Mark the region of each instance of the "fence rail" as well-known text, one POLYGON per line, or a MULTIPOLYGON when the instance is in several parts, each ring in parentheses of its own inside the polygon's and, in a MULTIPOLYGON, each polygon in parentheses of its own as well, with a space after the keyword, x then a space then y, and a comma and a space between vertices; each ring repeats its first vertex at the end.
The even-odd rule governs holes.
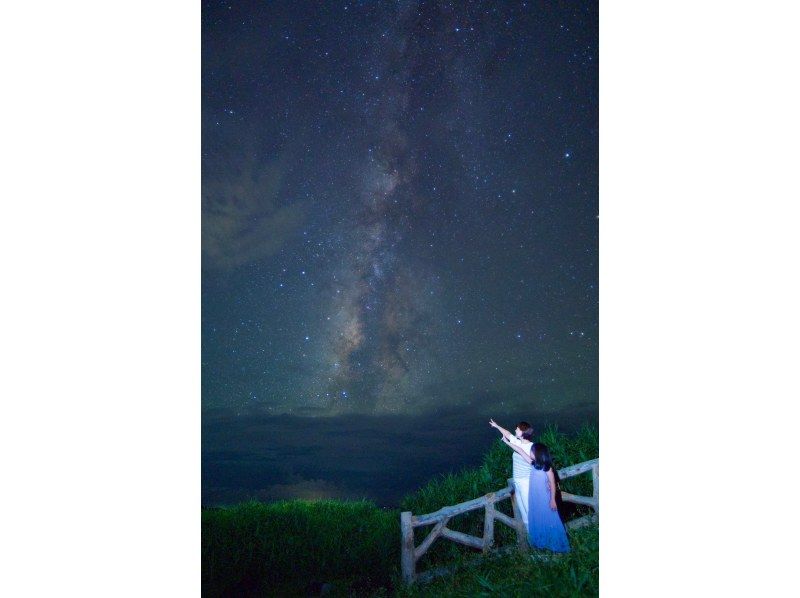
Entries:
MULTIPOLYGON (((499 521, 516 531, 518 550, 525 552, 528 547, 527 535, 528 531, 513 499, 514 491, 514 480, 509 478, 507 486, 498 491, 458 504, 444 507, 432 513, 416 516, 409 511, 401 512, 401 566, 403 579, 406 584, 412 584, 417 578, 416 564, 436 540, 440 537, 486 552, 494 545, 494 522, 499 521), (446 525, 452 517, 481 508, 485 510, 483 537, 478 537, 449 529, 446 525), (415 528, 429 525, 435 526, 419 546, 415 546, 414 533, 415 528), (511 499, 513 518, 496 509, 495 504, 506 499, 511 499)), ((562 480, 586 473, 592 472, 593 490, 591 497, 561 492, 562 501, 590 506, 595 513, 568 522, 566 526, 572 529, 598 522, 599 506, 599 459, 593 459, 558 470, 558 478, 562 480)))

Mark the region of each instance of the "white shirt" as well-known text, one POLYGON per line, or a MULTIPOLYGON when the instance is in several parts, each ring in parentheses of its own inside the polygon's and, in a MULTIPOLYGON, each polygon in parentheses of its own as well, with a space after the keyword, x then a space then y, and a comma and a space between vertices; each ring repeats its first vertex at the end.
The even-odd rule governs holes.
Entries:
MULTIPOLYGON (((518 452, 514 451, 512 456, 513 472, 513 477, 519 479, 528 479, 531 471, 531 464, 526 461, 518 452)), ((517 437, 509 434, 509 444, 520 447, 527 452, 530 452, 530 449, 533 443, 527 440, 516 438, 517 437)))

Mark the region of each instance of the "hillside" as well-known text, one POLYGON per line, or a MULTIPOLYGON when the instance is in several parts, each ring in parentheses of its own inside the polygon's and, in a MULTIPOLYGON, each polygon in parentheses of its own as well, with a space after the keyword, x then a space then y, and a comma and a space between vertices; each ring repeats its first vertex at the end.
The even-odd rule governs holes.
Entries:
MULTIPOLYGON (((539 594, 553 596, 596 595, 598 582, 598 526, 569 532, 573 551, 564 557, 534 552, 524 555, 503 548, 515 546, 514 532, 502 525, 496 529, 496 553, 477 560, 473 549, 438 539, 417 565, 419 571, 445 566, 453 572, 431 583, 406 589, 399 581, 400 550, 399 511, 408 509, 416 514, 432 512, 446 505, 462 502, 502 488, 511 474, 510 451, 498 441, 487 453, 480 467, 440 476, 401 501, 401 509, 382 509, 367 501, 287 501, 270 504, 251 502, 225 508, 202 509, 202 572, 204 596, 301 596, 325 594, 330 596, 503 595, 539 594)), ((550 446, 557 468, 598 457, 598 434, 595 428, 585 427, 571 436, 549 426, 538 439, 550 446)), ((483 524, 482 512, 471 512, 454 519, 447 527, 480 536, 483 524)), ((577 494, 591 494, 591 481, 587 475, 563 481, 562 490, 577 494)), ((569 520, 586 512, 585 508, 566 504, 561 516, 569 520)), ((506 500, 500 508, 510 515, 510 502, 506 500)), ((428 531, 418 529, 417 545, 428 531)))

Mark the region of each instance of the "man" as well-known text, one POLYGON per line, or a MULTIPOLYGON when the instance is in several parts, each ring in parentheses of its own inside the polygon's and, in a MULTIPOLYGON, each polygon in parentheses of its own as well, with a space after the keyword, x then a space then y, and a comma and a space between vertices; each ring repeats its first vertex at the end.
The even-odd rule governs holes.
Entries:
MULTIPOLYGON (((531 464, 520 455, 515 450, 512 456, 512 465, 516 505, 526 526, 528 525, 528 496, 531 468, 531 464)), ((505 443, 512 448, 516 445, 528 453, 532 445, 533 430, 530 424, 524 421, 518 423, 513 434, 500 426, 490 418, 490 426, 498 430, 501 434, 505 443)))

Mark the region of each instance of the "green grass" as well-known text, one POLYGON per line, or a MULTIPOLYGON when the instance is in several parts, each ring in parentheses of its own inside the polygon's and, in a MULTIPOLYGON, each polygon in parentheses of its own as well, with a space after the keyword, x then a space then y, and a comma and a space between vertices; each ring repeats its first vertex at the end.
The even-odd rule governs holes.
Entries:
POLYGON ((375 590, 390 583, 391 572, 400 558, 397 511, 381 510, 367 501, 296 501, 265 504, 253 501, 228 508, 202 510, 202 571, 204 596, 249 596, 302 594, 313 583, 337 581, 356 590, 375 590))
POLYGON ((571 552, 562 556, 535 552, 525 555, 515 552, 497 556, 484 557, 479 566, 460 565, 449 575, 425 585, 415 585, 408 589, 400 587, 396 595, 400 597, 435 596, 471 597, 480 596, 504 597, 531 596, 554 597, 597 596, 599 572, 598 527, 594 526, 570 532, 571 552))
MULTIPOLYGON (((572 553, 535 560, 517 553, 484 558, 479 566, 471 565, 431 584, 407 590, 399 582, 400 545, 399 516, 401 510, 421 514, 478 497, 504 487, 511 476, 510 450, 498 441, 491 446, 479 467, 439 476, 401 501, 400 510, 382 509, 367 501, 288 501, 273 503, 249 502, 226 508, 202 509, 202 576, 204 596, 279 596, 306 595, 328 582, 329 596, 434 595, 543 595, 568 596, 597 594, 598 555, 596 527, 570 533, 572 553)), ((598 434, 595 428, 585 427, 571 436, 550 426, 538 438, 549 445, 557 468, 598 457, 598 434)), ((437 540, 418 564, 418 571, 444 565, 452 567, 475 558, 476 551, 448 541, 437 540)), ((479 536, 483 533, 483 510, 457 516, 448 523, 449 528, 479 536)), ((561 482, 563 490, 577 494, 591 494, 591 476, 583 475, 561 482)), ((496 547, 514 545, 514 531, 499 522, 495 526, 496 547)), ((416 544, 420 543, 433 526, 415 529, 416 544)), ((511 515, 510 499, 498 504, 500 510, 511 515)), ((585 508, 569 509, 568 517, 581 515, 585 508)))

